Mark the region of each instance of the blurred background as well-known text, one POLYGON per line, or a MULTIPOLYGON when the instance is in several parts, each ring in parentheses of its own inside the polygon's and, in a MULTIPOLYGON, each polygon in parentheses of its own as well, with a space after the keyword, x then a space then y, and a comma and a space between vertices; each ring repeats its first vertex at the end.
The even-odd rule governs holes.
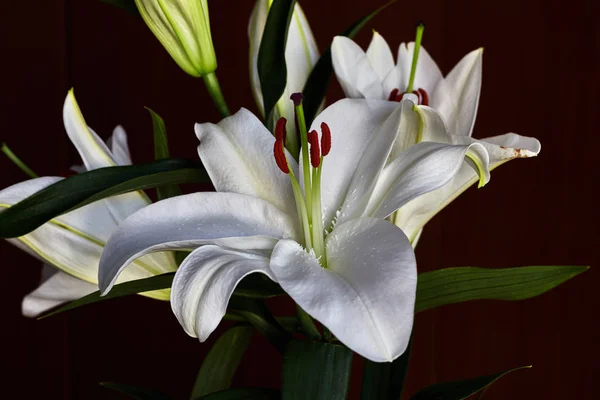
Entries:
MULTIPOLYGON (((431 383, 480 376, 531 363, 534 368, 507 376, 487 390, 485 399, 596 399, 600 335, 597 326, 599 272, 597 187, 600 176, 596 151, 600 148, 598 125, 600 3, 593 0, 571 0, 568 5, 557 0, 451 1, 399 1, 369 23, 356 39, 365 49, 375 28, 395 50, 401 42, 413 40, 416 21, 425 21, 424 45, 445 74, 470 50, 485 46, 483 87, 474 136, 479 138, 511 132, 539 138, 543 149, 538 159, 512 161, 493 172, 491 183, 482 189, 469 189, 426 226, 417 250, 418 269, 424 271, 456 266, 504 267, 534 265, 591 265, 591 270, 541 297, 519 302, 480 301, 430 310, 418 315, 406 396, 431 383)), ((181 71, 139 18, 96 0, 37 0, 5 4, 0 25, 0 116, 2 120, 1 139, 40 175, 62 175, 80 159, 64 133, 61 108, 68 89, 73 86, 87 123, 106 140, 117 123, 126 128, 134 162, 141 163, 153 160, 152 125, 144 105, 152 108, 165 119, 173 157, 197 158, 193 123, 220 120, 201 80, 189 77, 181 71)), ((203 358, 226 324, 202 344, 184 334, 167 304, 135 296, 91 306, 41 321, 21 317, 21 298, 38 285, 41 263, 5 242, 1 242, 0 308, 4 398, 113 399, 122 398, 98 386, 98 382, 109 381, 152 387, 182 399, 188 396, 203 358)), ((232 112, 242 107, 256 111, 249 85, 247 25, 253 0, 211 0, 209 4, 220 81, 232 112)), ((337 33, 385 1, 303 0, 302 4, 322 52, 337 33)), ((278 387, 281 357, 256 333, 235 379, 235 385, 278 387)), ((0 156, 0 189, 27 178, 11 162, 0 156)), ((333 79, 328 95, 329 104, 343 96, 339 85, 333 79)), ((360 359, 353 380, 360 383, 360 359)))

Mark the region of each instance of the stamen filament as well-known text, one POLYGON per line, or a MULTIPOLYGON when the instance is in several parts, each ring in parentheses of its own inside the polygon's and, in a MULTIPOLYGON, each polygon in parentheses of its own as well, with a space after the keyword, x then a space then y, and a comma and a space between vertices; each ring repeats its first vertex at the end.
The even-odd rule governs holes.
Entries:
POLYGON ((424 28, 424 24, 421 23, 417 26, 415 42, 412 61, 411 70, 408 86, 406 92, 409 93, 413 92, 413 87, 415 78, 421 44, 424 28))
POLYGON ((312 243, 310 227, 308 217, 307 207, 305 201, 302 191, 298 182, 294 174, 291 168, 289 174, 291 182, 297 208, 298 215, 300 219, 300 223, 303 228, 304 232, 305 242, 305 247, 308 251, 312 250, 312 243))
POLYGON ((27 175, 32 178, 38 178, 39 176, 20 159, 11 150, 6 144, 7 143, 2 143, 1 148, 3 153, 18 167, 27 175))
POLYGON ((303 171, 304 188, 306 200, 307 209, 309 213, 308 218, 309 223, 312 223, 311 190, 310 161, 307 134, 307 128, 302 103, 303 98, 301 93, 294 93, 290 98, 294 101, 296 117, 301 140, 301 148, 303 161, 302 165, 303 171))
POLYGON ((322 219, 321 200, 321 174, 324 157, 320 157, 320 164, 318 168, 313 169, 312 182, 313 186, 312 195, 313 196, 312 203, 312 213, 313 217, 312 226, 312 230, 313 246, 316 256, 320 261, 321 265, 326 268, 326 262, 324 240, 324 232, 322 219))

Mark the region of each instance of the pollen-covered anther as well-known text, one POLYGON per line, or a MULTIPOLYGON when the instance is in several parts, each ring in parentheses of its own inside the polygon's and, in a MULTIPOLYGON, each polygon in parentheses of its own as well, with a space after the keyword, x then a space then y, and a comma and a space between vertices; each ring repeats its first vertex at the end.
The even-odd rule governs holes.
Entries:
MULTIPOLYGON (((417 104, 422 105, 429 106, 429 100, 428 93, 422 88, 420 88, 411 92, 411 93, 417 96, 417 104)), ((388 101, 393 101, 398 102, 402 101, 406 92, 400 93, 398 89, 393 89, 390 93, 389 98, 388 96, 388 101)))
POLYGON ((276 139, 274 145, 274 157, 277 165, 280 170, 286 174, 289 174, 290 171, 285 154, 283 139, 276 139))
POLYGON ((275 136, 276 140, 282 140, 284 143, 285 146, 286 130, 286 122, 287 122, 286 118, 282 117, 277 121, 275 129, 275 136))
POLYGON ((396 101, 396 98, 399 92, 399 89, 396 88, 391 91, 389 97, 388 96, 388 101, 396 101))
POLYGON ((322 134, 321 139, 321 150, 322 156, 327 156, 329 153, 331 149, 331 132, 329 127, 326 122, 322 122, 320 126, 322 134))
POLYGON ((420 92, 421 98, 420 104, 425 106, 429 106, 429 101, 428 94, 423 88, 419 88, 418 90, 419 94, 420 92))
POLYGON ((318 133, 314 130, 308 133, 308 141, 310 144, 310 158, 311 164, 314 168, 318 168, 320 164, 320 159, 321 155, 318 137, 318 133))

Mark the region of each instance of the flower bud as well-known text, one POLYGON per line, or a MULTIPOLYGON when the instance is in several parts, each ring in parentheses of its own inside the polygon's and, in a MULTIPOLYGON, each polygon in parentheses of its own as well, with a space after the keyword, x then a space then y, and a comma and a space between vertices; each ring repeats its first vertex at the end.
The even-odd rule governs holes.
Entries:
POLYGON ((180 67, 191 76, 198 77, 214 72, 217 67, 217 63, 211 35, 207 0, 135 0, 138 9, 147 25, 180 67))
MULTIPOLYGON (((273 115, 275 121, 284 116, 288 121, 294 121, 294 104, 289 100, 292 93, 301 92, 315 64, 319 58, 319 51, 306 17, 298 3, 296 4, 289 28, 285 54, 287 70, 287 84, 284 92, 276 105, 273 115)), ((257 0, 249 22, 248 30, 250 45, 250 76, 254 97, 260 112, 264 116, 264 106, 258 71, 258 57, 260 45, 272 0, 257 0)), ((289 128, 294 130, 293 125, 289 128)))

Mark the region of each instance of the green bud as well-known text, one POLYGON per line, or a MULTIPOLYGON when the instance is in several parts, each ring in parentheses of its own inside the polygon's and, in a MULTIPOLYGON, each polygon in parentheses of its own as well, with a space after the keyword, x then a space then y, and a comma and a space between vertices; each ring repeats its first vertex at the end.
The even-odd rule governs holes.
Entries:
POLYGON ((139 12, 150 29, 181 68, 191 76, 198 77, 213 73, 217 67, 217 63, 211 35, 207 0, 135 0, 139 12))

